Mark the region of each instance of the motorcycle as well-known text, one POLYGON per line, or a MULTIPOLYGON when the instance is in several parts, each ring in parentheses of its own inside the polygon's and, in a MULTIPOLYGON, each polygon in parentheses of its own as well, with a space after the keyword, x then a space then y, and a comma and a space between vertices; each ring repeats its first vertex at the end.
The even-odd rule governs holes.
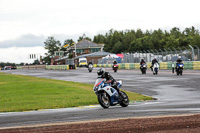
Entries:
POLYGON ((118 68, 118 65, 116 64, 114 64, 113 67, 114 72, 117 72, 118 68))
POLYGON ((183 63, 177 63, 176 71, 177 75, 182 75, 183 71, 184 65, 183 63))
POLYGON ((142 74, 146 74, 147 67, 146 63, 143 63, 140 67, 142 74))
POLYGON ((89 64, 88 68, 89 72, 92 72, 93 68, 93 65, 91 64, 89 64))
MULTIPOLYGON (((93 88, 94 91, 97 96, 99 104, 104 108, 109 108, 109 106, 113 106, 119 104, 123 107, 127 107, 129 104, 129 99, 125 92, 124 91, 120 91, 120 95, 118 92, 115 88, 111 87, 111 85, 106 83, 105 80, 106 79, 98 78, 97 79, 93 88)), ((121 87, 122 85, 122 81, 118 81, 117 84, 118 87, 121 87)))
POLYGON ((158 73, 159 68, 159 64, 158 63, 154 63, 153 68, 153 75, 157 75, 158 73))

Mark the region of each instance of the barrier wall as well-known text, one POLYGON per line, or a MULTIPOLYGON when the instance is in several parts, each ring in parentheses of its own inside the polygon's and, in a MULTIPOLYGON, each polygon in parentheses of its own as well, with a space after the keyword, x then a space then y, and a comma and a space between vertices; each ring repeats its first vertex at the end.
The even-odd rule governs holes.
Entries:
MULTIPOLYGON (((184 67, 184 69, 191 70, 200 70, 200 61, 185 61, 184 63, 183 61, 184 67)), ((139 69, 140 67, 140 63, 120 63, 119 65, 118 63, 119 69, 139 69)), ((160 62, 159 65, 160 65, 160 69, 167 70, 167 69, 171 70, 172 69, 172 65, 173 63, 175 67, 176 66, 176 62, 160 62)), ((94 67, 112 67, 112 64, 95 64, 94 67)), ((147 64, 147 68, 150 68, 151 64, 151 62, 148 62, 147 64)))
POLYGON ((46 69, 49 70, 69 70, 69 65, 46 65, 46 69))
POLYGON ((17 69, 22 69, 22 66, 17 66, 17 69))

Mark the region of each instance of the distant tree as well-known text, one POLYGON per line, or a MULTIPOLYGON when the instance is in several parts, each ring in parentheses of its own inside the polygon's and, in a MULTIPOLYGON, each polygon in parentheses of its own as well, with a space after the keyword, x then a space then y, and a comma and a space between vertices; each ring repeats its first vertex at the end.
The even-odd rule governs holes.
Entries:
POLYGON ((114 54, 121 53, 122 52, 122 48, 123 46, 121 42, 119 41, 115 43, 113 49, 112 48, 112 53, 116 53, 114 54))
POLYGON ((80 36, 78 40, 78 42, 84 39, 91 41, 91 38, 85 36, 87 35, 83 34, 83 36, 80 36))
POLYGON ((35 61, 31 64, 35 65, 38 64, 36 65, 40 64, 39 60, 33 60, 35 61))
POLYGON ((76 43, 72 40, 74 39, 67 39, 64 41, 64 45, 69 44, 69 46, 72 46, 76 43))
POLYGON ((105 37, 104 36, 99 34, 100 35, 94 36, 93 42, 98 43, 98 44, 105 43, 105 37))
POLYGON ((50 64, 51 60, 51 58, 55 53, 55 51, 59 51, 57 50, 61 49, 61 45, 60 41, 54 39, 54 37, 48 37, 48 39, 43 43, 45 44, 44 48, 48 50, 46 54, 45 52, 46 57, 44 57, 44 61, 49 64, 50 64))

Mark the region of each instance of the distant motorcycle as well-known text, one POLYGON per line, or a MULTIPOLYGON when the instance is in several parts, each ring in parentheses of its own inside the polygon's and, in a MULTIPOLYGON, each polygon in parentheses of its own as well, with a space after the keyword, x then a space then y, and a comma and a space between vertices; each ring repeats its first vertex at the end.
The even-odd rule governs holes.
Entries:
POLYGON ((154 63, 153 68, 153 75, 157 75, 158 73, 159 68, 159 64, 158 63, 154 63))
POLYGON ((140 67, 142 74, 146 74, 147 67, 146 63, 143 63, 140 67))
MULTIPOLYGON (((109 108, 109 106, 113 106, 119 104, 123 107, 127 107, 129 104, 129 99, 125 92, 122 91, 121 90, 119 95, 118 91, 114 88, 109 85, 111 84, 106 84, 105 81, 105 79, 99 78, 98 77, 93 88, 94 91, 97 96, 99 104, 104 108, 109 108)), ((119 88, 120 87, 122 86, 122 81, 118 81, 117 83, 119 88)))
POLYGON ((118 68, 118 65, 116 64, 114 64, 113 67, 114 72, 117 72, 118 68))
POLYGON ((176 71, 177 75, 182 75, 183 73, 184 64, 182 63, 177 63, 177 66, 176 71))
POLYGON ((88 69, 89 72, 92 72, 93 68, 93 65, 91 64, 89 64, 88 69))

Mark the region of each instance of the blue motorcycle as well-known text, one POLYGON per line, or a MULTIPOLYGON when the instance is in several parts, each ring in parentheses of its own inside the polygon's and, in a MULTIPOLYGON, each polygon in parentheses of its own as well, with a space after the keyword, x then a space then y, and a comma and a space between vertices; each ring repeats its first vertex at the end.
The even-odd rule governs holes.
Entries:
POLYGON ((177 75, 182 75, 183 73, 184 64, 182 63, 177 63, 176 71, 177 75))
MULTIPOLYGON (((105 81, 105 79, 99 78, 98 77, 93 88, 94 91, 97 96, 99 104, 104 108, 109 108, 109 106, 113 106, 119 104, 123 107, 127 107, 129 104, 129 99, 125 92, 124 91, 120 91, 120 95, 118 92, 115 88, 111 87, 109 83, 108 85, 105 81)), ((122 81, 118 81, 117 84, 118 87, 120 88, 122 85, 122 81)))

